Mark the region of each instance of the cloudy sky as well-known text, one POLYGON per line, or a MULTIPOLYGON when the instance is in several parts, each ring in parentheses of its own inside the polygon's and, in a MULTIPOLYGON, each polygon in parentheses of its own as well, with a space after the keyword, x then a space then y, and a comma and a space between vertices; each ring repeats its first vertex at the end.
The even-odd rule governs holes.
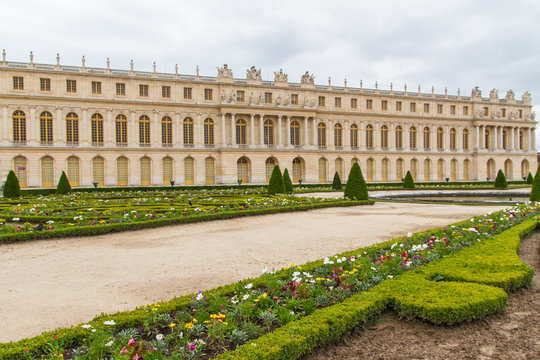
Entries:
MULTIPOLYGON (((0 48, 6 48, 8 61, 28 61, 29 52, 34 51, 36 63, 55 63, 56 53, 60 53, 62 64, 80 65, 82 54, 87 58, 87 66, 104 67, 108 56, 113 68, 128 69, 130 60, 134 60, 136 70, 151 70, 154 60, 160 72, 173 72, 175 64, 179 65, 181 73, 194 74, 198 64, 202 75, 216 76, 216 67, 227 63, 237 77, 244 77, 246 69, 253 65, 262 69, 263 80, 273 80, 273 72, 283 68, 292 82, 299 82, 300 76, 307 70, 315 74, 316 83, 326 84, 330 76, 334 85, 342 85, 345 77, 352 88, 363 81, 365 87, 374 87, 375 81, 386 90, 392 81, 395 89, 402 89, 405 82, 411 90, 419 85, 428 92, 432 85, 441 94, 447 86, 450 94, 462 93, 468 95, 474 86, 479 86, 486 97, 492 88, 497 88, 502 98, 510 88, 514 90, 518 99, 526 89, 531 93, 536 111, 540 108, 540 0, 499 1, 461 0, 297 1, 192 1, 176 0, 130 1, 104 0, 20 1, 3 2, 0 18, 3 30, 0 39, 0 48)), ((537 143, 540 149, 540 130, 537 143)))

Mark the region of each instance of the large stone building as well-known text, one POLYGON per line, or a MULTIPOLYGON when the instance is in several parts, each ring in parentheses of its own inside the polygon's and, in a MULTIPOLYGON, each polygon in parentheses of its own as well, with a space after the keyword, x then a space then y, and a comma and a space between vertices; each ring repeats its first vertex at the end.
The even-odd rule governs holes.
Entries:
POLYGON ((476 87, 469 96, 427 93, 420 89, 397 91, 390 86, 390 90, 357 88, 328 85, 315 85, 313 76, 306 72, 299 83, 291 83, 284 71, 275 72, 275 81, 263 81, 256 67, 247 70, 246 78, 235 78, 228 65, 218 68, 217 77, 187 75, 162 73, 134 71, 133 61, 130 70, 111 70, 108 60, 106 68, 88 68, 83 59, 82 66, 62 66, 58 56, 56 65, 35 64, 31 54, 29 62, 8 62, 4 51, 0 67, 0 174, 4 179, 10 169, 14 169, 23 187, 54 187, 63 169, 74 186, 90 186, 94 183, 107 186, 123 185, 200 184, 266 183, 274 164, 289 169, 294 182, 314 183, 330 181, 335 171, 345 178, 353 162, 359 162, 367 181, 399 181, 409 169, 417 181, 472 180, 494 179, 497 169, 503 169, 508 179, 521 179, 536 167, 534 115, 531 111, 531 96, 526 92, 518 101, 511 90, 501 99, 494 89, 486 99, 476 87))

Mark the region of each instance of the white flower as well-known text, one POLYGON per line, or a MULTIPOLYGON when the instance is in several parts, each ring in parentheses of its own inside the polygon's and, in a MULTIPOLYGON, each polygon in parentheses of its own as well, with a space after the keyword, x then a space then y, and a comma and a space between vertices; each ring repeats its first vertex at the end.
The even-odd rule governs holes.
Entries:
POLYGON ((162 334, 157 334, 156 336, 156 340, 159 341, 161 341, 164 337, 164 335, 162 334))
POLYGON ((261 274, 264 274, 268 272, 268 268, 266 267, 265 266, 262 270, 261 274))
POLYGON ((45 223, 49 224, 53 224, 55 222, 52 220, 50 220, 45 223))
POLYGON ((201 293, 203 292, 199 292, 196 297, 196 300, 199 301, 204 299, 204 295, 201 293))
POLYGON ((242 299, 243 300, 245 301, 246 300, 249 298, 249 294, 245 294, 242 299))
POLYGON ((254 284, 250 283, 246 285, 245 284, 245 289, 250 289, 254 286, 252 285, 254 284))
POLYGON ((92 325, 86 324, 80 326, 85 329, 92 328, 92 325))
POLYGON ((111 325, 116 325, 116 324, 114 320, 106 320, 108 321, 104 321, 103 324, 105 325, 109 325, 113 326, 111 325))
POLYGON ((394 248, 397 244, 398 243, 394 243, 391 247, 391 249, 395 249, 394 248))
POLYGON ((113 345, 114 341, 112 340, 110 341, 109 342, 104 345, 108 347, 109 347, 113 345))
POLYGON ((375 267, 371 266, 371 269, 375 271, 377 270, 375 267))
POLYGON ((11 220, 15 222, 19 221, 19 218, 18 217, 15 217, 11 220))
POLYGON ((392 275, 388 275, 388 278, 391 279, 394 277, 392 275))
POLYGON ((407 237, 410 237, 408 238, 412 237, 413 233, 412 232, 408 232, 407 235, 407 237))

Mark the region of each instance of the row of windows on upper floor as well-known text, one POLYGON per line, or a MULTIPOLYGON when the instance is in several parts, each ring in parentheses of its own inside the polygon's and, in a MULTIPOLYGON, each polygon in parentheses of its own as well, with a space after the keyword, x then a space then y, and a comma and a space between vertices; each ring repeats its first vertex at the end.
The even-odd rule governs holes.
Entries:
MULTIPOLYGON (((18 145, 26 142, 27 136, 26 114, 20 110, 16 110, 12 116, 13 142, 18 145)), ((45 145, 53 145, 53 118, 51 112, 45 111, 40 114, 40 141, 45 145)), ((76 113, 71 112, 66 115, 66 140, 68 144, 76 146, 79 142, 79 118, 76 113)), ((100 113, 96 113, 91 116, 91 140, 94 145, 102 145, 104 141, 104 132, 103 117, 100 113)), ((127 117, 120 113, 115 120, 115 138, 117 146, 128 146, 127 117)), ((138 120, 139 130, 139 146, 151 146, 150 118, 146 115, 142 115, 138 120)), ((161 144, 166 147, 173 145, 173 121, 168 115, 161 119, 161 144)), ((264 145, 276 145, 276 131, 274 121, 270 119, 265 119, 263 125, 264 145)), ((194 145, 194 120, 187 116, 182 122, 183 132, 183 144, 188 145, 194 145)), ((235 141, 237 145, 247 145, 247 121, 239 118, 235 123, 235 141)), ((215 145, 214 126, 214 120, 208 117, 204 122, 203 136, 205 145, 215 145)), ((294 146, 300 146, 301 130, 300 122, 292 120, 290 124, 290 144, 294 146)), ((327 125, 323 122, 319 122, 317 126, 317 146, 322 147, 327 147, 327 125)), ((343 147, 343 127, 340 122, 333 125, 334 147, 343 147)), ((397 125, 394 131, 395 149, 404 149, 404 129, 397 125)), ((349 129, 350 133, 350 146, 358 149, 359 139, 359 128, 357 124, 352 124, 349 129)), ((365 146, 369 149, 374 148, 374 127, 368 123, 365 130, 365 146)), ((389 127, 383 124, 380 129, 380 147, 384 149, 389 148, 389 127)), ((444 129, 439 126, 436 131, 436 148, 442 151, 445 147, 444 129)), ((409 135, 409 149, 417 149, 417 129, 414 125, 408 129, 409 135)), ((426 126, 423 130, 423 149, 431 149, 431 128, 426 126)), ((449 133, 449 147, 452 151, 457 149, 457 138, 458 134, 455 128, 450 128, 449 133)), ((508 150, 511 146, 509 129, 502 129, 502 148, 508 150)), ((469 129, 465 128, 462 132, 462 148, 468 151, 470 134, 469 129)), ((485 128, 484 133, 484 148, 491 149, 492 145, 490 128, 485 128)), ((524 150, 524 132, 519 130, 519 149, 524 150)))
MULTIPOLYGON (((51 92, 51 78, 40 78, 40 92, 51 92)), ((24 90, 24 78, 20 76, 13 76, 13 90, 24 90)), ((102 95, 102 82, 98 81, 91 81, 91 91, 92 95, 102 95)), ((66 93, 77 93, 77 80, 72 80, 68 79, 66 82, 66 93)), ((161 98, 166 99, 172 99, 171 86, 162 85, 161 88, 161 98)), ((149 84, 139 84, 139 97, 144 98, 149 98, 149 84)), ((126 96, 126 83, 120 82, 116 82, 116 96, 126 96)), ((193 100, 193 87, 183 87, 183 100, 193 100)), ((241 103, 246 102, 246 95, 244 90, 237 90, 235 96, 235 101, 241 103)), ((213 101, 214 98, 213 89, 209 88, 204 88, 204 101, 213 101)), ((264 97, 260 100, 266 104, 273 104, 274 101, 272 92, 265 92, 264 97)), ((290 105, 299 105, 299 98, 298 94, 291 94, 287 101, 286 106, 290 100, 290 105)), ((380 100, 380 111, 386 111, 391 110, 390 105, 388 100, 380 100)), ((318 107, 327 107, 327 96, 318 96, 318 107)), ((375 110, 373 99, 365 99, 365 110, 375 110)), ((423 113, 428 114, 434 111, 430 103, 423 103, 423 113)), ((399 112, 403 111, 403 101, 395 101, 393 110, 399 112)), ((338 109, 342 108, 342 97, 334 97, 334 108, 338 109)), ((358 109, 359 107, 357 98, 350 98, 350 109, 358 109)), ((441 115, 445 113, 444 108, 444 104, 436 104, 436 114, 441 115)), ((416 102, 409 102, 409 112, 414 113, 418 112, 416 102)), ((451 104, 449 108, 449 115, 457 115, 457 105, 451 104)), ((465 116, 469 115, 470 110, 468 105, 463 105, 461 115, 465 116)), ((501 118, 506 118, 507 114, 507 108, 501 108, 500 112, 501 118)), ((483 116, 489 116, 490 107, 483 107, 483 116)), ((523 118, 523 110, 518 110, 519 118, 523 118)))

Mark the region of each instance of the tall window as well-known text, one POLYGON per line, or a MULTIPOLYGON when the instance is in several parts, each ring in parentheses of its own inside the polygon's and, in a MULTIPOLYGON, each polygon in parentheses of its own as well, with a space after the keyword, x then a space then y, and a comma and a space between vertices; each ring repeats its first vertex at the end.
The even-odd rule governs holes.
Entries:
MULTIPOLYGON (((519 150, 523 150, 524 148, 524 134, 522 130, 520 130, 519 133, 519 150)), ((489 135, 489 130, 486 129, 486 140, 488 139, 489 135)), ((488 148, 488 141, 486 141, 486 148, 488 148)))
POLYGON ((384 148, 388 148, 388 127, 385 125, 384 124, 381 128, 381 147, 384 148))
POLYGON ((293 175, 293 182, 299 182, 299 180, 302 180, 302 166, 301 161, 299 158, 295 158, 292 163, 293 175))
POLYGON ((213 94, 212 89, 207 88, 205 89, 204 90, 204 98, 206 101, 210 101, 213 100, 213 94))
POLYGON ((207 157, 205 160, 205 180, 206 184, 214 184, 215 182, 215 174, 214 170, 215 166, 215 160, 211 157, 207 157))
POLYGON ((429 181, 431 178, 431 161, 430 159, 426 159, 424 162, 424 179, 425 181, 429 181))
MULTIPOLYGON (((485 149, 490 149, 491 147, 491 136, 490 129, 486 128, 485 129, 484 137, 485 143, 484 141, 485 149)), ((521 140, 521 135, 520 138, 521 140)), ((521 144, 520 145, 521 147, 521 144)))
POLYGON ((388 101, 386 100, 382 100, 381 103, 381 110, 386 111, 388 108, 388 101))
POLYGON ((318 125, 318 146, 323 147, 327 146, 326 145, 326 126, 324 123, 320 122, 318 125))
POLYGON ((101 82, 96 81, 92 81, 92 86, 91 84, 92 90, 92 94, 96 95, 100 95, 102 93, 101 88, 101 82))
POLYGON ((126 88, 125 83, 116 83, 116 95, 121 96, 125 96, 126 94, 126 88))
POLYGON ((103 157, 99 156, 97 156, 92 159, 92 182, 98 184, 98 186, 103 186, 104 184, 104 161, 103 157))
POLYGON ((443 150, 444 145, 444 141, 443 136, 444 135, 443 130, 440 126, 437 130, 437 148, 439 151, 443 150))
POLYGON ((451 128, 450 131, 450 149, 452 150, 456 150, 456 130, 455 128, 451 128))
POLYGON ((409 131, 410 139, 410 148, 412 149, 416 149, 417 147, 417 132, 415 127, 413 126, 412 126, 409 131))
POLYGON ((372 109, 373 107, 373 100, 371 99, 367 99, 366 102, 366 109, 372 109))
POLYGON ((151 183, 151 162, 150 158, 145 156, 140 159, 140 184, 143 185, 150 185, 151 183))
POLYGON ((71 186, 79 186, 80 182, 79 162, 79 158, 74 156, 70 156, 67 160, 68 169, 67 174, 68 179, 71 186))
POLYGON ((402 111, 402 102, 400 101, 396 101, 396 111, 402 111))
POLYGON ((97 145, 103 145, 104 140, 103 125, 103 118, 101 114, 97 113, 96 113, 92 115, 91 120, 91 137, 92 145, 96 146, 97 145))
POLYGON ((271 104, 272 102, 272 93, 270 92, 265 92, 264 97, 265 103, 267 104, 271 104))
POLYGON ((375 163, 373 158, 369 158, 366 163, 366 173, 367 181, 373 181, 374 177, 375 167, 375 163))
POLYGON ((451 170, 450 179, 452 180, 456 180, 457 178, 457 161, 456 159, 452 159, 451 162, 451 170))
POLYGON ((69 93, 76 93, 77 91, 76 80, 66 80, 66 92, 69 93))
POLYGON ((53 120, 52 115, 50 112, 46 111, 40 114, 40 140, 42 144, 51 145, 53 141, 53 120))
POLYGON ((415 102, 411 102, 410 105, 410 112, 416 112, 416 104, 415 102))
POLYGON ((212 119, 208 118, 204 120, 204 144, 207 145, 214 145, 214 122, 212 119))
POLYGON ((351 108, 356 109, 358 106, 358 100, 355 98, 351 98, 351 108))
POLYGON ((382 177, 382 181, 388 181, 389 175, 389 160, 386 158, 385 157, 382 161, 381 172, 382 177))
POLYGON ((238 180, 242 183, 248 183, 248 160, 244 157, 242 157, 238 159, 237 164, 237 176, 238 180))
POLYGON ((169 185, 174 180, 173 175, 173 159, 168 156, 163 158, 162 169, 163 184, 165 185, 169 185))
POLYGON ((342 147, 342 125, 338 123, 339 124, 335 124, 334 129, 334 146, 337 147, 342 147))
POLYGON ((335 161, 335 170, 338 174, 341 180, 344 176, 343 171, 344 166, 343 165, 344 163, 342 159, 341 158, 337 158, 335 161))
POLYGON ((149 86, 144 84, 140 84, 139 87, 139 96, 142 97, 148 97, 149 95, 149 86))
POLYGON ((291 105, 298 105, 298 94, 292 94, 291 97, 291 105))
POLYGON ((268 119, 264 121, 264 144, 267 145, 273 145, 274 143, 274 124, 272 120, 268 119))
POLYGON ((41 159, 42 187, 50 187, 54 186, 54 169, 53 165, 54 163, 52 158, 48 156, 46 156, 41 159))
POLYGON ((139 142, 140 146, 150 146, 150 120, 148 116, 144 115, 142 115, 139 119, 139 142))
POLYGON ((358 127, 356 124, 352 124, 350 128, 350 135, 351 147, 354 148, 358 148, 358 127))
POLYGON ((244 119, 240 119, 236 121, 236 144, 239 145, 246 145, 246 130, 247 124, 245 120, 244 119))
POLYGON ((162 86, 162 98, 171 98, 171 87, 169 86, 162 86))
POLYGON ((507 129, 503 129, 502 132, 502 146, 504 150, 508 150, 508 142, 507 129))
POLYGON ((341 108, 341 97, 335 97, 335 107, 337 108, 341 108))
POLYGON ((319 181, 322 182, 326 182, 327 176, 326 177, 327 171, 327 160, 324 158, 320 158, 319 161, 319 181))
POLYGON ((78 144, 79 140, 79 124, 78 115, 72 112, 71 112, 67 114, 66 119, 66 139, 67 143, 71 145, 75 145, 78 144))
POLYGON ((438 114, 442 114, 443 112, 443 104, 437 104, 437 112, 438 114))
POLYGON ((15 76, 13 78, 13 89, 16 90, 24 90, 24 79, 23 77, 15 76))
POLYGON ((469 148, 469 131, 468 129, 464 129, 463 132, 463 148, 464 150, 468 150, 469 148))
POLYGON ((438 172, 437 170, 438 176, 438 180, 441 181, 445 178, 445 163, 443 159, 439 159, 438 162, 438 172))
POLYGON ((323 107, 325 107, 325 96, 319 96, 318 99, 318 106, 323 107))
POLYGON ((395 132, 395 145, 397 149, 402 149, 403 147, 403 130, 401 126, 397 126, 395 132))
POLYGON ((190 87, 184 87, 184 99, 189 100, 193 99, 192 98, 192 88, 190 87))
POLYGON ((189 185, 194 183, 194 161, 192 157, 186 157, 184 160, 184 172, 185 184, 189 185))
POLYGON ((429 113, 430 111, 430 105, 429 103, 425 103, 424 106, 424 113, 429 113))
POLYGON ((373 129, 372 125, 368 124, 366 127, 366 147, 369 149, 373 148, 373 129))
POLYGON ((456 105, 451 105, 450 108, 450 113, 451 115, 455 115, 456 113, 456 105))
POLYGON ((291 145, 295 146, 299 146, 300 144, 300 125, 298 121, 294 120, 292 122, 291 120, 290 131, 290 137, 291 145))
POLYGON ((27 185, 27 159, 22 156, 18 156, 14 158, 14 171, 17 178, 19 182, 19 186, 22 187, 26 187, 27 185))
POLYGON ((122 186, 127 186, 128 184, 128 160, 127 158, 122 156, 122 157, 117 158, 117 185, 122 186))
POLYGON ((410 163, 410 171, 412 176, 414 180, 416 180, 418 175, 418 160, 414 159, 412 159, 410 163))
POLYGON ((245 102, 245 91, 243 90, 237 90, 236 99, 237 102, 245 102))
POLYGON ((430 145, 430 131, 429 127, 425 127, 424 130, 424 149, 426 149, 426 150, 431 148, 430 145))
POLYGON ((45 92, 50 92, 51 90, 51 83, 50 78, 40 78, 40 91, 45 92))
POLYGON ((24 112, 19 110, 18 110, 13 113, 13 141, 16 142, 26 142, 26 116, 24 112))
POLYGON ((172 119, 168 116, 164 116, 161 121, 162 143, 163 146, 167 147, 172 146, 172 119))
POLYGON ((465 159, 463 163, 463 180, 469 180, 470 178, 470 161, 467 159, 465 159))
POLYGON ((125 115, 121 114, 119 114, 116 118, 115 122, 116 138, 116 145, 119 146, 123 146, 127 145, 127 119, 125 115))
POLYGON ((403 177, 404 179, 404 163, 403 159, 399 158, 396 162, 396 178, 399 182, 403 177))
POLYGON ((267 158, 265 162, 265 168, 266 182, 268 183, 270 179, 271 175, 276 164, 274 159, 270 157, 271 158, 267 158))

